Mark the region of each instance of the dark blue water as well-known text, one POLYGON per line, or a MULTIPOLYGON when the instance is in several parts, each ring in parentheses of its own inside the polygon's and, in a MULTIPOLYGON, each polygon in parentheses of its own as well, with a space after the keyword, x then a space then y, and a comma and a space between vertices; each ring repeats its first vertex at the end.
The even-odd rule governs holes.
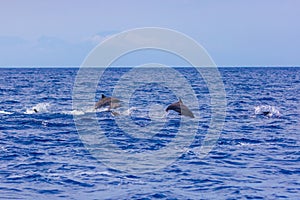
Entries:
MULTIPOLYGON (((197 133, 189 148, 173 162, 159 170, 140 174, 131 174, 104 164, 93 155, 86 147, 77 131, 72 114, 88 121, 90 113, 86 110, 81 111, 72 109, 72 91, 78 69, 0 69, 0 198, 9 199, 175 199, 300 199, 300 68, 240 68, 221 68, 220 71, 225 88, 227 101, 227 113, 223 130, 213 150, 203 159, 198 158, 193 150, 201 144, 208 128, 211 115, 210 98, 208 88, 198 72, 191 68, 177 68, 178 72, 185 76, 195 92, 200 110, 200 118, 197 133)), ((100 126, 111 141, 125 151, 139 152, 144 151, 155 151, 165 147, 176 137, 181 117, 172 112, 164 119, 164 128, 150 139, 139 139, 125 134, 115 121, 115 117, 129 117, 138 127, 147 127, 151 122, 149 103, 159 103, 164 106, 177 101, 176 96, 170 89, 153 83, 138 88, 132 96, 129 107, 134 109, 113 117, 110 112, 97 112, 96 116, 100 126)), ((99 82, 95 102, 103 92, 110 96, 118 79, 130 69, 114 69, 107 70, 99 82)))

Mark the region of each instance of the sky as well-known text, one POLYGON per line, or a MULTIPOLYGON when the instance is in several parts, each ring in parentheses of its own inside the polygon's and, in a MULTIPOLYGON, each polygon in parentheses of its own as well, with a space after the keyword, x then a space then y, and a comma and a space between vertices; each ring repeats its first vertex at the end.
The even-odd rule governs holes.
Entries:
POLYGON ((300 22, 300 1, 296 0, 225 0, 118 0, 87 0, 83 1, 61 0, 25 0, 0 0, 0 66, 80 66, 86 57, 93 48, 107 37, 130 29, 146 27, 159 27, 171 29, 181 32, 191 37, 204 47, 217 66, 300 66, 300 22))

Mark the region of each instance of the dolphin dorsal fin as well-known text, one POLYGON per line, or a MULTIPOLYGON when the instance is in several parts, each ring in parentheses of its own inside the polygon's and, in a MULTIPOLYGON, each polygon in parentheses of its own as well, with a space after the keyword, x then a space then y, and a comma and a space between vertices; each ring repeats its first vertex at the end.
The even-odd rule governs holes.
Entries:
POLYGON ((102 96, 102 98, 105 98, 106 97, 103 93, 102 96))
POLYGON ((179 99, 179 103, 183 104, 182 100, 181 99, 180 97, 179 99))

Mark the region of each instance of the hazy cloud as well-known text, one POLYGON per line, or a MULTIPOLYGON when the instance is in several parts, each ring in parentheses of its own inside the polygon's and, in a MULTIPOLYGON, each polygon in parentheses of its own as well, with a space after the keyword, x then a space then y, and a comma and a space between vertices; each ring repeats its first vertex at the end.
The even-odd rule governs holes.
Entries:
POLYGON ((300 1, 288 0, 241 1, 237 0, 223 1, 204 1, 192 0, 178 1, 166 0, 140 1, 136 0, 124 1, 103 1, 99 0, 79 1, 41 1, 30 0, 26 1, 18 1, 17 7, 15 1, 2 1, 0 8, 0 22, 1 26, 0 41, 0 65, 79 65, 93 47, 115 33, 133 28, 146 27, 158 27, 174 29, 190 36, 203 46, 213 58, 217 65, 300 65, 300 58, 298 54, 300 50, 300 42, 299 38, 300 32, 299 20, 300 16, 300 1))

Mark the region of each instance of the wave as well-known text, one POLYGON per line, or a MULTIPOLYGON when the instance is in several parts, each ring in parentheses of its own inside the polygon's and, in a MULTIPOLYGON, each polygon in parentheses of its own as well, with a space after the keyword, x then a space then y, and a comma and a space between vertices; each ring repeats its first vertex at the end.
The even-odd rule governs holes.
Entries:
MULTIPOLYGON (((47 103, 39 103, 31 107, 25 107, 25 111, 13 111, 15 112, 10 111, 0 110, 0 114, 6 114, 8 115, 20 113, 31 115, 32 114, 38 114, 43 113, 43 114, 47 113, 52 114, 74 115, 83 115, 93 113, 97 113, 106 112, 110 111, 108 107, 96 109, 94 107, 88 108, 84 110, 54 110, 52 105, 51 104, 46 102, 47 103)), ((133 107, 132 108, 126 109, 119 108, 117 109, 111 110, 111 114, 114 116, 126 116, 131 115, 131 113, 137 108, 133 107)))
POLYGON ((80 110, 72 110, 64 109, 66 110, 60 109, 53 109, 57 107, 47 102, 42 102, 44 103, 39 103, 31 107, 25 107, 25 111, 13 111, 15 112, 1 111, 0 109, 0 114, 17 114, 19 113, 31 115, 36 114, 52 114, 73 115, 84 115, 94 113, 110 112, 111 115, 115 117, 130 116, 141 118, 150 118, 153 120, 159 120, 167 118, 178 118, 177 113, 172 115, 172 114, 162 111, 164 110, 158 109, 149 109, 151 110, 140 109, 136 107, 132 107, 128 108, 120 107, 116 109, 111 110, 107 107, 100 108, 96 109, 93 107, 88 108, 80 110))
POLYGON ((62 111, 61 114, 72 115, 83 115, 93 113, 99 113, 106 112, 110 111, 113 116, 126 116, 131 115, 131 113, 137 108, 133 107, 128 109, 117 108, 119 109, 109 110, 109 108, 108 107, 96 109, 93 107, 92 107, 85 110, 76 110, 66 111, 62 111))
POLYGON ((60 113, 67 115, 83 115, 86 113, 83 111, 77 110, 74 110, 70 111, 63 111, 60 113))
POLYGON ((128 116, 132 114, 134 110, 135 112, 137 109, 136 107, 132 107, 127 109, 119 108, 118 109, 113 111, 112 114, 114 116, 128 116))
POLYGON ((0 114, 7 114, 8 115, 13 114, 13 112, 3 111, 0 110, 0 114))
POLYGON ((254 109, 255 115, 263 115, 267 117, 280 117, 281 115, 280 111, 279 110, 279 109, 274 106, 266 105, 261 105, 259 106, 255 106, 254 109))

